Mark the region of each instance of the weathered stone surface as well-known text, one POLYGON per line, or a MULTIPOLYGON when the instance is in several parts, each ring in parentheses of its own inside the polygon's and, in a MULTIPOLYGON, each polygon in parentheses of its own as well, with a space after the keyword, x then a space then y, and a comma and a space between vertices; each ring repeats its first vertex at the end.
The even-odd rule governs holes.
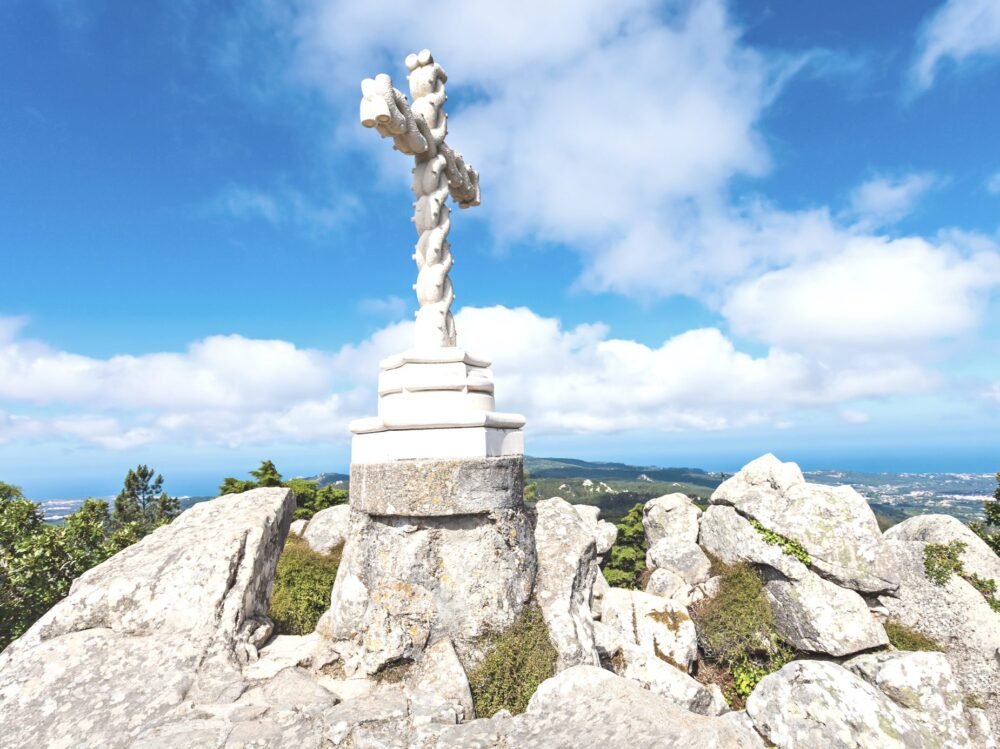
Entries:
POLYGON ((924 541, 908 541, 887 537, 886 548, 893 556, 901 575, 901 587, 892 595, 881 596, 879 600, 891 617, 906 626, 930 637, 944 648, 954 674, 963 690, 985 704, 993 726, 1000 726, 1000 614, 992 610, 982 595, 964 580, 954 575, 944 586, 936 585, 927 578, 924 567, 924 541))
POLYGON ((185 700, 236 699, 245 687, 240 670, 271 631, 265 616, 276 562, 294 510, 294 501, 287 489, 256 489, 196 505, 174 521, 81 576, 68 595, 0 655, 0 702, 3 706, 3 747, 80 746, 123 747, 185 700))
POLYGON ((309 521, 305 519, 292 520, 289 530, 289 535, 295 535, 301 537, 309 521))
POLYGON ((812 573, 800 580, 792 581, 779 577, 768 580, 765 587, 775 618, 776 628, 797 649, 837 656, 845 656, 889 643, 884 629, 869 610, 862 597, 853 591, 842 588, 812 573))
POLYGON ((688 747, 692 749, 736 749, 759 746, 759 739, 745 728, 719 718, 702 717, 684 710, 633 682, 601 669, 587 666, 578 666, 561 673, 540 685, 525 714, 512 718, 506 736, 508 746, 523 749, 577 749, 583 747, 629 747, 633 749, 669 749, 675 747, 688 747))
POLYGON ((557 671, 579 664, 598 664, 598 658, 594 643, 593 618, 590 608, 591 591, 599 571, 596 562, 595 540, 591 529, 569 503, 558 497, 537 502, 536 509, 535 541, 537 552, 537 572, 534 595, 542 611, 553 644, 558 654, 557 671))
POLYGON ((415 692, 435 696, 448 703, 457 705, 460 709, 459 719, 472 720, 475 714, 471 691, 466 673, 450 640, 442 638, 426 649, 420 661, 415 667, 408 684, 415 692))
POLYGON ((730 505, 742 515, 754 518, 763 526, 801 544, 809 553, 812 567, 822 575, 842 586, 866 593, 893 591, 898 583, 898 574, 882 551, 882 539, 875 517, 866 500, 849 486, 833 487, 807 483, 795 463, 782 463, 769 454, 753 461, 717 488, 710 499, 714 505, 730 505))
POLYGON ((677 542, 696 542, 698 538, 701 510, 695 506, 689 497, 682 493, 674 493, 649 500, 645 505, 643 511, 643 524, 648 548, 653 546, 662 539, 671 539, 677 542))
POLYGON ((661 568, 653 571, 648 580, 645 589, 646 593, 667 598, 671 598, 678 594, 686 596, 692 587, 679 575, 668 569, 661 568))
POLYGON ((702 549, 694 542, 683 541, 679 542, 665 537, 659 541, 647 551, 646 558, 647 567, 670 570, 681 577, 688 584, 693 586, 703 582, 709 578, 711 562, 702 549))
POLYGON ((761 680, 747 701, 746 711, 758 731, 772 744, 783 749, 858 749, 921 749, 941 746, 937 736, 914 721, 908 713, 876 688, 837 664, 826 661, 795 661, 761 680))
POLYGON ((402 659, 417 659, 431 635, 450 638, 460 653, 485 635, 501 631, 512 623, 530 597, 536 569, 535 545, 531 525, 523 508, 496 511, 491 514, 420 518, 376 517, 352 511, 350 529, 332 595, 331 610, 323 630, 342 659, 347 674, 372 674, 388 663, 402 659))
POLYGON ((695 627, 685 608, 670 600, 638 591, 613 588, 605 595, 602 623, 619 631, 627 642, 637 645, 647 653, 675 666, 685 672, 689 671, 697 657, 697 635, 695 627))
POLYGON ((250 662, 243 668, 244 676, 249 679, 264 679, 271 678, 286 668, 298 666, 308 666, 311 660, 311 655, 319 640, 319 635, 313 633, 305 636, 280 635, 272 639, 260 650, 258 659, 250 662))
POLYGON ((957 518, 951 516, 931 514, 915 516, 889 529, 883 537, 888 540, 899 541, 910 541, 935 544, 946 544, 956 541, 966 544, 961 556, 965 572, 969 574, 976 574, 983 578, 995 580, 1000 586, 1000 559, 979 536, 957 518))
POLYGON ((592 666, 576 666, 560 673, 540 685, 526 712, 513 718, 506 714, 443 729, 431 743, 420 745, 421 749, 579 749, 622 747, 639 749, 760 749, 762 740, 752 729, 736 721, 698 715, 679 707, 635 682, 592 666))
POLYGON ((699 540, 705 550, 717 557, 726 564, 736 564, 742 562, 768 566, 782 573, 785 577, 795 580, 801 579, 810 574, 808 568, 796 559, 782 551, 778 546, 767 544, 749 522, 731 507, 720 505, 713 505, 702 515, 699 540))
POLYGON ((595 573, 594 582, 591 593, 590 604, 591 614, 594 619, 600 619, 604 596, 610 588, 609 584, 601 571, 598 569, 595 573))
POLYGON ((350 507, 346 504, 326 508, 316 513, 308 523, 302 536, 312 550, 321 553, 329 553, 346 542, 350 519, 350 507))
POLYGON ((612 655, 610 662, 615 673, 636 682, 680 707, 702 715, 720 715, 729 708, 717 685, 709 688, 698 682, 685 671, 636 645, 625 643, 612 655))
POLYGON ((932 652, 881 652, 857 656, 842 664, 848 669, 879 689, 897 704, 906 709, 911 720, 923 726, 928 734, 939 736, 941 749, 959 749, 970 746, 970 737, 963 709, 963 693, 955 679, 945 654, 932 652))
POLYGON ((523 458, 519 456, 448 460, 420 460, 357 464, 351 465, 350 492, 351 509, 376 516, 434 517, 490 513, 494 511, 521 507, 523 499, 523 458))
POLYGON ((589 505, 574 504, 573 508, 591 530, 594 536, 598 566, 603 566, 612 547, 617 537, 617 527, 613 524, 606 521, 600 520, 600 507, 589 505))

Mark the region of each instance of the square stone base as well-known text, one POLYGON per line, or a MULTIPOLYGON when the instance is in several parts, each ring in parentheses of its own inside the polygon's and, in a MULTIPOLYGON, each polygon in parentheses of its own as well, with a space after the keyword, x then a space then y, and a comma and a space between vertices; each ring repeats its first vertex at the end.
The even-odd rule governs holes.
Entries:
POLYGON ((352 464, 350 479, 350 505, 353 510, 372 516, 433 517, 481 515, 501 510, 523 508, 523 456, 513 456, 464 459, 392 461, 383 463, 352 464))

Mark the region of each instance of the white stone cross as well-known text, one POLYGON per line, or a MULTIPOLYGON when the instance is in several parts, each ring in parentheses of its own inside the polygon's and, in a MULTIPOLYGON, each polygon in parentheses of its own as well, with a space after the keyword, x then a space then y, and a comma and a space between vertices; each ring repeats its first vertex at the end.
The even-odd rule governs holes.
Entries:
POLYGON ((449 274, 453 261, 447 236, 450 228, 450 211, 445 202, 449 193, 462 209, 475 206, 480 203, 479 174, 445 143, 448 116, 444 113, 446 72, 434 60, 428 49, 408 56, 405 63, 410 72, 408 78, 412 104, 408 104, 406 96, 394 88, 389 75, 383 74, 362 81, 361 124, 376 129, 382 137, 391 137, 397 150, 415 157, 413 191, 416 196, 413 221, 419 236, 413 256, 418 268, 417 282, 414 286, 420 307, 416 317, 415 344, 418 349, 456 346, 456 333, 451 307, 454 296, 449 274))

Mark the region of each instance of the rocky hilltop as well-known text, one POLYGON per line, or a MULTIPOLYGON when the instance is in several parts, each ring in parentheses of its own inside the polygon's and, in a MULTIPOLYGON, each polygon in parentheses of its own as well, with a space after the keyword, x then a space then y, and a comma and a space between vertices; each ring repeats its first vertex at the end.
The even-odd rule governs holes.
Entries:
POLYGON ((600 571, 616 533, 595 511, 554 497, 525 510, 526 525, 499 512, 409 524, 335 507, 291 529, 325 551, 347 543, 333 601, 364 601, 356 620, 348 610, 330 611, 310 636, 275 636, 267 613, 277 561, 293 522, 294 500, 288 489, 258 489, 205 502, 79 578, 69 595, 0 655, 0 745, 5 749, 36 747, 211 747, 485 747, 513 749, 537 747, 992 747, 1000 718, 1000 615, 991 604, 988 581, 1000 581, 1000 559, 959 521, 943 516, 916 517, 882 534, 866 501, 850 488, 807 484, 797 466, 765 455, 719 486, 704 513, 681 493, 648 501, 642 520, 648 548, 642 591, 610 588, 600 571), (724 569, 752 570, 789 662, 759 679, 741 707, 706 673, 713 640, 700 624, 699 612, 728 591, 724 569), (555 655, 554 675, 540 684, 523 713, 477 716, 467 675, 484 656, 490 622, 510 623, 511 603, 529 595, 541 612, 555 655), (477 579, 518 568, 511 596, 447 597, 448 590, 479 591, 477 579), (938 650, 914 652, 893 646, 886 627, 903 627, 934 642, 938 650), (934 567, 940 549, 951 567, 934 567), (378 564, 381 576, 360 574, 378 564), (376 538, 379 523, 391 534, 376 538))

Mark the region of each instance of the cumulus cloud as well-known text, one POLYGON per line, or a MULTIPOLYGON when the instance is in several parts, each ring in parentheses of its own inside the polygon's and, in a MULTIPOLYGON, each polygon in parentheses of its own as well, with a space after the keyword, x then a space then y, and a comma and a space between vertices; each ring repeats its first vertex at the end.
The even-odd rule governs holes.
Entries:
POLYGON ((993 0, 948 0, 925 23, 920 34, 916 57, 911 70, 912 83, 919 92, 931 87, 943 61, 950 60, 957 64, 972 58, 1000 54, 1000 4, 993 0))
POLYGON ((873 229, 890 225, 897 222, 911 212, 919 200, 936 182, 935 176, 928 173, 914 173, 896 177, 880 176, 864 182, 852 191, 850 198, 851 211, 858 223, 858 228, 873 229))
MULTIPOLYGON (((192 344, 186 351, 100 359, 59 351, 40 342, 8 337, 0 347, 0 440, 39 439, 89 442, 114 450, 163 441, 232 445, 274 442, 347 441, 349 420, 375 412, 377 361, 410 345, 413 322, 389 325, 362 342, 329 352, 301 349, 288 342, 216 336, 192 344)), ((797 408, 847 404, 854 400, 919 391, 933 382, 932 376, 903 358, 869 357, 839 366, 777 347, 757 356, 742 352, 717 328, 703 328, 670 337, 657 346, 611 337, 608 327, 598 322, 565 328, 558 319, 541 316, 526 308, 464 308, 457 316, 460 339, 486 345, 490 350, 474 352, 494 358, 500 408, 527 413, 534 433, 601 432, 633 430, 718 429, 736 425, 780 422, 797 408)))
POLYGON ((502 12, 490 4, 446 0, 429 16, 418 6, 397 1, 375 4, 305 0, 279 10, 265 3, 263 13, 291 44, 294 75, 326 94, 342 117, 339 141, 368 149, 384 173, 403 184, 409 163, 356 124, 357 81, 382 69, 392 73, 398 87, 406 88, 400 52, 428 45, 450 73, 452 141, 482 173, 484 201, 476 213, 486 218, 499 243, 523 240, 558 243, 579 251, 583 264, 579 285, 588 289, 643 295, 702 292, 757 260, 746 252, 759 223, 788 222, 763 216, 753 207, 732 211, 725 193, 733 177, 765 174, 771 161, 757 126, 760 116, 802 59, 762 54, 745 45, 722 0, 663 3, 645 0, 609 4, 600 0, 507 3, 502 12), (739 241, 715 242, 725 235, 739 235, 739 241))
POLYGON ((881 349, 903 349, 939 338, 964 333, 979 323, 988 292, 1000 284, 1000 256, 995 245, 988 240, 972 243, 979 248, 967 253, 950 244, 935 245, 918 238, 891 239, 859 236, 847 240, 843 252, 772 272, 737 285, 721 310, 737 333, 763 341, 805 348, 827 347, 881 349))

